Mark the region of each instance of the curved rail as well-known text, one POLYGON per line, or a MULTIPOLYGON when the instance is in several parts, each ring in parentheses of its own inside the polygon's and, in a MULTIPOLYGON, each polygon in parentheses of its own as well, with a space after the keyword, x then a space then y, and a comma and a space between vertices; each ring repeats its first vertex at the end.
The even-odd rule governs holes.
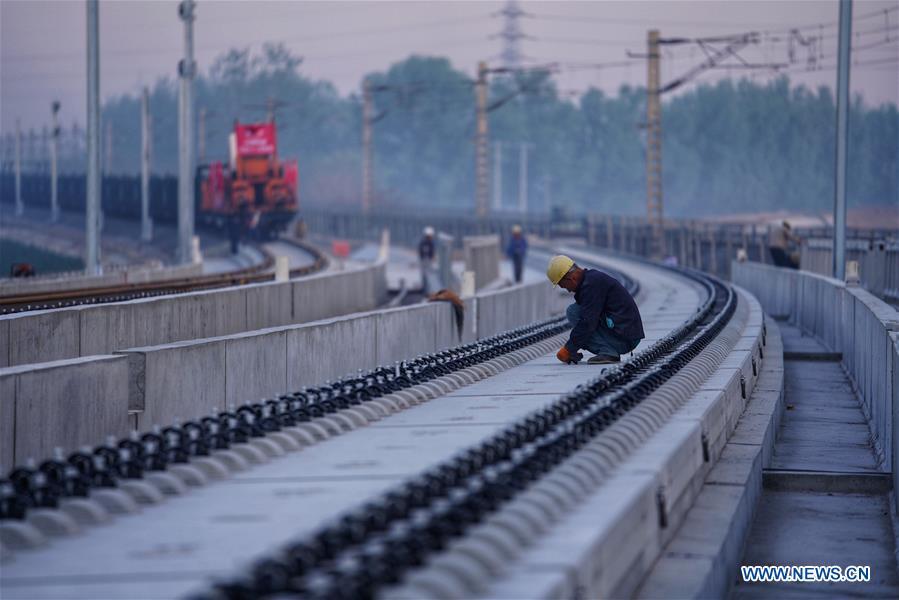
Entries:
MULTIPOLYGON (((203 290, 207 290, 274 280, 274 274, 269 272, 274 264, 274 258, 264 250, 265 260, 260 264, 226 273, 168 280, 163 282, 134 283, 74 290, 11 295, 0 297, 0 314, 7 314, 88 304, 97 304, 123 301, 203 290)), ((316 259, 312 264, 292 269, 289 273, 291 277, 305 276, 323 269, 328 265, 328 260, 325 254, 315 246, 296 240, 289 240, 290 244, 295 244, 311 254, 316 259)))

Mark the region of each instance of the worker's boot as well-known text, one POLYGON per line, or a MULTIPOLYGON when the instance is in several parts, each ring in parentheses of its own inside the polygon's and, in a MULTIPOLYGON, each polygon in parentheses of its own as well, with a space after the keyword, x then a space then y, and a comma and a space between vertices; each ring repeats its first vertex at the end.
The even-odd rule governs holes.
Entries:
POLYGON ((588 359, 587 364, 599 365, 606 364, 614 364, 620 362, 620 357, 612 355, 598 354, 588 359))

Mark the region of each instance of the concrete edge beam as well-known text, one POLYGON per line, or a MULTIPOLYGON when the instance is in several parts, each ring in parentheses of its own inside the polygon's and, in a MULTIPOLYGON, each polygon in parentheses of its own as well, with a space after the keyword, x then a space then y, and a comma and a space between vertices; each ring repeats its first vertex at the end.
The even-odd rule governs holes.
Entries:
POLYGON ((730 441, 723 451, 721 461, 712 469, 679 531, 662 553, 636 594, 640 598, 678 597, 683 598, 726 597, 732 584, 733 574, 739 565, 743 546, 748 535, 762 491, 762 471, 773 449, 774 437, 771 432, 783 409, 782 355, 773 350, 781 344, 779 331, 773 319, 766 318, 768 346, 760 375, 780 371, 780 389, 774 390, 757 388, 753 390, 745 412, 738 422, 734 435, 740 442, 730 441), (746 418, 748 414, 761 414, 769 427, 760 427, 746 418))

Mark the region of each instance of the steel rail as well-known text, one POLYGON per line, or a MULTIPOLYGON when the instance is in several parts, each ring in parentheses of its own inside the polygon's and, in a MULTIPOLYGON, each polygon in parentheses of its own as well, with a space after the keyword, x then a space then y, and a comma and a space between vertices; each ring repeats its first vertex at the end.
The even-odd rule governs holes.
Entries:
MULTIPOLYGON (((274 280, 274 274, 268 271, 274 266, 274 259, 270 253, 263 251, 265 256, 263 263, 226 273, 187 278, 181 278, 158 282, 135 283, 53 292, 30 293, 10 295, 0 297, 0 314, 8 314, 89 304, 99 304, 196 291, 214 289, 274 280)), ((300 277, 320 271, 327 266, 328 260, 324 253, 315 246, 295 240, 288 241, 310 253, 315 259, 314 263, 290 270, 290 277, 300 277)))

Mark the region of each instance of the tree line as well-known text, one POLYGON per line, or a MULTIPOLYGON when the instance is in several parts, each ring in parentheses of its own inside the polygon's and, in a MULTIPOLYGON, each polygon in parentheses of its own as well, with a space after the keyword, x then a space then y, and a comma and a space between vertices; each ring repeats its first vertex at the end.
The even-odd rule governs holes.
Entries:
MULTIPOLYGON (((724 79, 715 84, 703 84, 663 102, 663 176, 666 213, 675 216, 784 209, 828 211, 832 205, 835 140, 835 100, 829 88, 807 89, 782 77, 767 83, 724 79)), ((546 210, 559 205, 572 210, 641 215, 645 210, 643 121, 645 117, 645 90, 623 85, 615 96, 593 89, 574 99, 559 92, 550 76, 536 72, 493 76, 489 85, 489 139, 502 142, 503 203, 510 208, 517 205, 520 146, 528 143, 528 198, 531 209, 546 210)), ((354 204, 360 202, 362 94, 341 96, 331 83, 303 76, 302 61, 280 45, 266 45, 260 54, 237 48, 222 54, 196 82, 196 107, 206 112, 202 145, 206 160, 227 160, 227 136, 234 120, 263 121, 271 110, 277 120, 280 155, 300 159, 301 201, 354 204)), ((474 152, 475 110, 473 81, 444 58, 414 56, 369 76, 373 98, 375 205, 470 209, 474 203, 474 152)), ((850 111, 849 204, 899 204, 899 117, 895 103, 871 107, 856 97, 850 111)), ((154 172, 177 173, 178 81, 164 77, 150 89, 154 172)), ((140 97, 126 94, 105 102, 102 118, 113 122, 112 172, 139 173, 140 97)), ((494 169, 494 146, 488 153, 494 169)))

